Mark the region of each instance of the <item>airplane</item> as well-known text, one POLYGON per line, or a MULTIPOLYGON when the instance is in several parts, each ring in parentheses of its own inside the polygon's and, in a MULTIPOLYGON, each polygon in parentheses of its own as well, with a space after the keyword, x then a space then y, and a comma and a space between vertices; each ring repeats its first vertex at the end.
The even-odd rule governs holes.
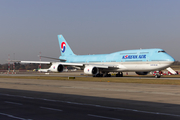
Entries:
MULTIPOLYGON (((70 47, 62 35, 57 35, 58 39, 60 48, 61 56, 58 58, 47 57, 45 56, 40 56, 43 57, 58 60, 58 62, 35 61, 19 61, 17 62, 24 63, 35 63, 48 64, 52 64, 48 71, 57 72, 63 72, 64 68, 68 66, 75 67, 73 68, 84 70, 84 73, 96 77, 111 77, 111 73, 110 75, 109 72, 117 72, 116 77, 123 77, 123 72, 134 72, 139 75, 147 75, 149 72, 154 71, 159 71, 169 67, 170 66, 175 62, 175 59, 168 54, 162 49, 158 48, 148 49, 142 49, 128 50, 120 51, 108 54, 83 55, 78 55, 74 54, 70 47)), ((155 76, 156 78, 160 78, 161 76, 158 72, 155 76)))
POLYGON ((38 69, 38 72, 49 72, 49 69, 38 69))
MULTIPOLYGON (((49 69, 34 69, 33 71, 43 72, 48 73, 46 72, 51 72, 51 70, 49 69)), ((68 72, 68 69, 67 68, 62 70, 65 72, 68 72)), ((72 70, 70 71, 74 71, 76 70, 72 70)))

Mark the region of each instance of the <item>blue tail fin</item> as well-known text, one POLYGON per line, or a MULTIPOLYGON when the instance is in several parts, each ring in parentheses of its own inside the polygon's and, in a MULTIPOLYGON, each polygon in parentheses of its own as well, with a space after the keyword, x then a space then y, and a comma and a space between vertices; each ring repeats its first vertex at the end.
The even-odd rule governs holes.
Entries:
POLYGON ((58 35, 58 39, 60 48, 61 56, 75 55, 71 49, 66 41, 62 35, 58 35))

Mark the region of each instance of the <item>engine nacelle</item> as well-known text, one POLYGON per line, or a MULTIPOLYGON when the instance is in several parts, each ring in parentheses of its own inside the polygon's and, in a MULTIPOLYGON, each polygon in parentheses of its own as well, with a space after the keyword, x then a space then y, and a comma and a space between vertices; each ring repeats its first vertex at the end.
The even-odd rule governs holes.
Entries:
POLYGON ((96 75, 98 72, 98 68, 93 66, 88 66, 84 68, 84 72, 85 74, 96 75))
POLYGON ((135 72, 136 74, 141 75, 146 75, 150 72, 135 72))
POLYGON ((63 72, 64 67, 63 66, 62 64, 52 64, 50 68, 49 67, 50 71, 55 72, 63 72))

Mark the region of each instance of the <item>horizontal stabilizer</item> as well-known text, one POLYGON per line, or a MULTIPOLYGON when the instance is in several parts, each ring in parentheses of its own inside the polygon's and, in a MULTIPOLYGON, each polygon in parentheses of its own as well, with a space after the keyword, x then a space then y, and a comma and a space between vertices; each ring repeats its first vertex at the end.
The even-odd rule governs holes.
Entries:
POLYGON ((63 61, 66 61, 66 59, 62 59, 50 57, 44 56, 39 55, 39 57, 51 59, 63 61))

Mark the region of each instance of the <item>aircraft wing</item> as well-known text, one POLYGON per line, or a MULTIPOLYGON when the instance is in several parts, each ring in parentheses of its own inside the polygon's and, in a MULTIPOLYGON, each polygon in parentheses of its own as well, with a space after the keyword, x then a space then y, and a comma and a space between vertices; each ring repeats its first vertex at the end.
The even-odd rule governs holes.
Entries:
POLYGON ((55 62, 41 61, 18 61, 16 62, 25 63, 31 63, 44 64, 61 64, 67 66, 83 66, 83 64, 79 63, 73 63, 59 62, 55 62))
POLYGON ((44 64, 51 64, 51 62, 43 61, 17 61, 15 62, 24 63, 31 63, 44 64))
POLYGON ((99 68, 108 69, 106 68, 116 69, 121 68, 117 65, 113 65, 99 64, 84 63, 75 63, 61 62, 57 62, 43 61, 24 61, 14 60, 9 61, 11 62, 15 62, 24 63, 28 63, 43 64, 60 64, 66 66, 75 66, 79 67, 88 66, 93 66, 99 68))

